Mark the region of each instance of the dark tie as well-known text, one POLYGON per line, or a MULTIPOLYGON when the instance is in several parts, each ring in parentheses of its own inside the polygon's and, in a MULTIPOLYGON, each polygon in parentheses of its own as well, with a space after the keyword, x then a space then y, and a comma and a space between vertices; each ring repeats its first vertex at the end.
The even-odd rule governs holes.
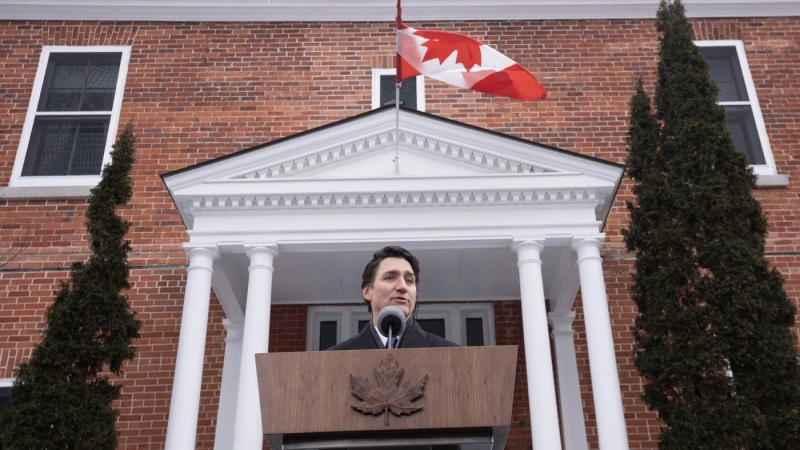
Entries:
POLYGON ((390 342, 387 338, 387 341, 386 348, 388 349, 389 348, 397 348, 398 338, 397 336, 391 337, 391 347, 389 346, 389 342, 390 342))

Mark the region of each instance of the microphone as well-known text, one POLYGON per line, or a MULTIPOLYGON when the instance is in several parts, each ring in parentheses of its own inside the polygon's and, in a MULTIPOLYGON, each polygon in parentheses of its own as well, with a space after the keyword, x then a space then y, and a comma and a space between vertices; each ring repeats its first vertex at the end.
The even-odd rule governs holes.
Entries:
POLYGON ((392 336, 401 334, 405 328, 406 322, 406 317, 400 308, 396 306, 388 306, 381 309, 378 318, 378 327, 382 334, 388 337, 389 348, 392 349, 392 336))

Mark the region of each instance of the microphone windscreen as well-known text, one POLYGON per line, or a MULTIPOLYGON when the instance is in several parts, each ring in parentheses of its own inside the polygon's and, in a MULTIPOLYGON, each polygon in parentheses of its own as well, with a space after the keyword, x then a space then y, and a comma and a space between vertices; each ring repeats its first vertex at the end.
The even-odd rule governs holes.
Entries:
POLYGON ((396 336, 402 333, 406 324, 406 319, 405 315, 399 307, 395 306, 388 306, 381 309, 378 318, 378 328, 384 336, 389 336, 389 327, 392 327, 392 335, 396 336))

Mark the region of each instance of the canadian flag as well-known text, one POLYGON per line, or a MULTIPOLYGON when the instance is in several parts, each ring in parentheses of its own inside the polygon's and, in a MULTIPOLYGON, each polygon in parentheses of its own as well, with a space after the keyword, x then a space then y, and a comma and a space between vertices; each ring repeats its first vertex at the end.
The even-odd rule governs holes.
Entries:
POLYGON ((489 94, 527 101, 539 100, 546 98, 546 91, 528 71, 511 59, 492 48, 470 37, 448 32, 428 30, 417 30, 407 26, 402 22, 400 0, 397 2, 397 61, 396 74, 398 83, 407 78, 422 75, 453 85, 489 94))

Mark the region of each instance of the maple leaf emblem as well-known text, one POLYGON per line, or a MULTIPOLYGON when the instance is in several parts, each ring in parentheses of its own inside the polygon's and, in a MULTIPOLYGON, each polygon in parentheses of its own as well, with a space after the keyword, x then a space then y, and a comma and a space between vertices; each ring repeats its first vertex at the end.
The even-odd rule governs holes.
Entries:
POLYGON ((451 55, 457 51, 456 63, 461 63, 467 71, 470 71, 474 65, 480 65, 482 60, 481 49, 482 43, 469 37, 453 33, 433 30, 417 30, 414 34, 430 40, 420 44, 428 49, 423 58, 422 62, 438 58, 440 65, 451 55))
POLYGON ((428 375, 415 380, 402 381, 405 372, 390 353, 374 370, 374 374, 377 381, 374 385, 370 380, 350 374, 351 393, 361 401, 355 405, 351 405, 352 408, 365 414, 379 415, 385 413, 385 424, 388 425, 389 411, 398 416, 412 414, 424 408, 411 403, 424 395, 424 390, 428 379, 428 375))

